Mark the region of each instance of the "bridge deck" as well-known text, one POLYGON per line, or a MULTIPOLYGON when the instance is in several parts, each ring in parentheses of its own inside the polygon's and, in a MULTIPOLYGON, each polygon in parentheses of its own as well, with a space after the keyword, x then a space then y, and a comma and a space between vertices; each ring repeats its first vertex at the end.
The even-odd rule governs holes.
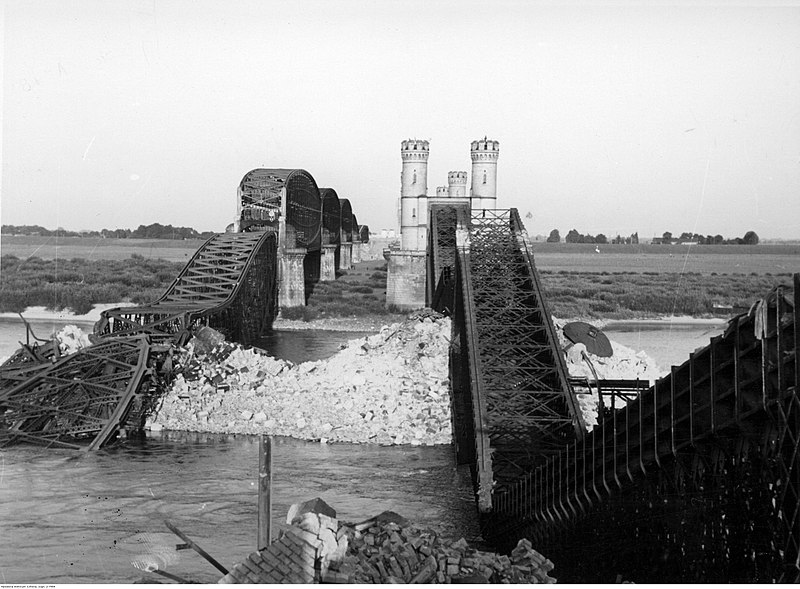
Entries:
POLYGON ((454 360, 454 407, 457 440, 464 446, 469 435, 475 436, 475 450, 461 450, 461 462, 474 463, 479 510, 490 510, 492 493, 500 492, 583 432, 582 418, 567 378, 566 368, 558 347, 556 336, 540 290, 538 277, 525 241, 523 230, 515 211, 486 211, 470 219, 469 243, 459 246, 456 268, 457 356, 454 360))

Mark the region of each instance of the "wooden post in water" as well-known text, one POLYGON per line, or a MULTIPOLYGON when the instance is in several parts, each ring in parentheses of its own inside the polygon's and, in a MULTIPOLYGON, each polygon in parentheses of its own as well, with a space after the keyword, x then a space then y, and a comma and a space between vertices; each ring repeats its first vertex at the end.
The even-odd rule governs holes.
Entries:
POLYGON ((259 465, 258 498, 258 526, 257 549, 259 551, 263 550, 271 544, 271 517, 272 499, 271 495, 272 475, 272 437, 265 435, 261 435, 259 445, 259 465))

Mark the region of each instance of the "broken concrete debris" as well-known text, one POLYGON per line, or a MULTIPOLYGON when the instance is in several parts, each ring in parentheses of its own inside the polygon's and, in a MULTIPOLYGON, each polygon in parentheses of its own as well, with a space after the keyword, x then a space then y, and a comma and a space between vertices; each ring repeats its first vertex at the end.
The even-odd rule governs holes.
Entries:
POLYGON ((168 429, 208 432, 283 435, 300 439, 360 443, 429 445, 451 443, 448 362, 450 319, 431 312, 416 315, 401 323, 383 327, 378 334, 350 341, 332 359, 296 364, 270 357, 266 353, 214 338, 212 333, 204 332, 196 343, 194 339, 180 356, 181 370, 149 424, 151 430, 168 429))

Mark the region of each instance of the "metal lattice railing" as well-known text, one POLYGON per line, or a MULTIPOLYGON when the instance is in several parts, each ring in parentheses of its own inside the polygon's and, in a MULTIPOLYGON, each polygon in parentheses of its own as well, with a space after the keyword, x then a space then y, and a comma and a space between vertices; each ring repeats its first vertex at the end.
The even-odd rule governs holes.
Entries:
POLYGON ((530 537, 552 558, 573 563, 563 580, 605 582, 619 575, 634 581, 770 582, 799 580, 798 541, 800 534, 798 515, 798 425, 800 414, 797 395, 798 279, 796 275, 793 303, 781 287, 757 304, 751 313, 733 318, 727 330, 628 405, 607 415, 585 440, 572 443, 496 497, 488 533, 499 543, 510 546, 517 537, 530 537))

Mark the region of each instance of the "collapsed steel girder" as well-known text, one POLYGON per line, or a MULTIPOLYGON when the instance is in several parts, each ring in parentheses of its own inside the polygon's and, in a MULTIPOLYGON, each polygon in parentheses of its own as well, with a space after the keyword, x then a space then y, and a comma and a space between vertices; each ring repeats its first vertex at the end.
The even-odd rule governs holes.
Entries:
POLYGON ((150 344, 145 336, 101 342, 40 368, 36 374, 14 386, 0 391, 0 445, 6 445, 20 441, 70 448, 92 450, 102 447, 122 427, 132 423, 137 430, 146 409, 148 370, 147 364, 150 356, 150 344))
POLYGON ((191 329, 199 325, 208 325, 222 331, 229 339, 248 345, 269 327, 277 313, 277 235, 273 232, 257 233, 223 233, 210 238, 194 255, 161 298, 148 305, 110 309, 102 313, 102 318, 95 327, 95 334, 105 337, 117 337, 145 333, 158 342, 170 341, 180 345, 188 339, 191 329))

